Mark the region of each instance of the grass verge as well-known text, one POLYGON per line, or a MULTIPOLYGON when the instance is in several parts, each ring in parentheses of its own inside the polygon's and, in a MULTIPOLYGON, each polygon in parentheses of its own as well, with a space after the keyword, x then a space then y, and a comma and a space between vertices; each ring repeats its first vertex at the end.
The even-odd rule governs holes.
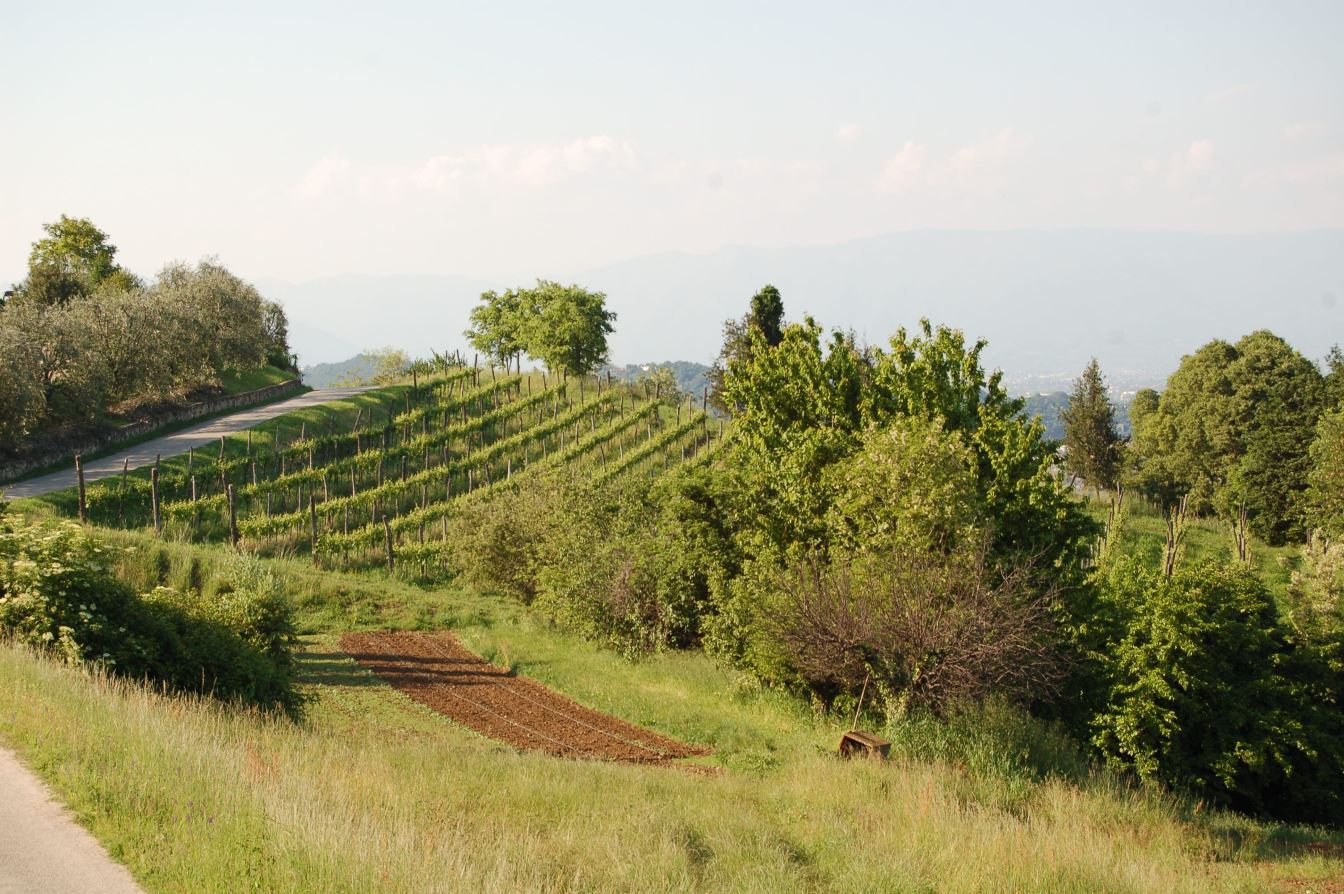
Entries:
MULTIPOLYGON (((814 714, 793 698, 756 686, 701 654, 670 653, 633 664, 560 631, 511 602, 449 587, 430 591, 381 577, 318 571, 300 560, 272 562, 299 606, 305 638, 302 660, 306 718, 296 724, 194 698, 168 697, 135 685, 52 664, 14 647, 0 646, 0 732, 151 891, 519 891, 1017 891, 1030 892, 1267 891, 1289 880, 1336 878, 1341 863, 1306 846, 1342 841, 1315 830, 1258 823, 1136 787, 1089 768, 1046 728, 1000 708, 958 722, 897 727, 893 761, 843 763, 831 755, 843 721, 814 714), (711 774, 557 759, 513 752, 419 706, 364 671, 335 647, 344 629, 453 627, 478 652, 601 710, 714 750, 711 774)), ((158 542, 135 532, 103 532, 123 549, 120 572, 137 587, 210 571, 226 550, 158 542)))

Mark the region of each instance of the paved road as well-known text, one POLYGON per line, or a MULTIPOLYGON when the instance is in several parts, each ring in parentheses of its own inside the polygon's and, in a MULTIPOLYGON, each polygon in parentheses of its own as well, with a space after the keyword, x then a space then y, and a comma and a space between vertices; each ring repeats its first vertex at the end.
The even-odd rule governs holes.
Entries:
POLYGON ((144 894, 125 867, 113 861, 97 840, 75 822, 68 811, 52 797, 47 787, 8 750, 0 747, 0 894, 144 894))
MULTIPOLYGON (((151 464, 157 455, 168 457, 186 453, 189 449, 217 442, 220 436, 239 432, 286 413, 360 393, 369 388, 335 388, 315 390, 290 399, 217 418, 138 445, 98 460, 89 460, 84 467, 86 483, 120 474, 124 461, 128 459, 132 469, 151 464)), ((0 495, 14 499, 37 496, 76 486, 76 477, 73 468, 11 484, 0 484, 0 495)))

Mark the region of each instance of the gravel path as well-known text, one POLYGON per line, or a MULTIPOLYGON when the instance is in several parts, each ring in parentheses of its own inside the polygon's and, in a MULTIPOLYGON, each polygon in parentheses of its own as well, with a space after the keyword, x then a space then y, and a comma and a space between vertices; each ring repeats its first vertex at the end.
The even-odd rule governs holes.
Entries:
POLYGON ((144 894, 125 867, 113 861, 96 839, 76 823, 68 811, 54 799, 47 787, 8 750, 0 747, 0 894, 84 894, 89 891, 104 894, 144 894))
MULTIPOLYGON (((223 416, 143 443, 100 459, 88 461, 85 465, 85 479, 87 483, 119 474, 126 459, 132 469, 152 464, 156 456, 169 457, 186 453, 189 449, 217 442, 220 436, 240 432, 283 414, 350 396, 370 389, 366 388, 335 388, 315 390, 293 398, 223 416)), ((11 499, 33 497, 76 486, 74 467, 12 484, 0 484, 0 496, 11 499)))

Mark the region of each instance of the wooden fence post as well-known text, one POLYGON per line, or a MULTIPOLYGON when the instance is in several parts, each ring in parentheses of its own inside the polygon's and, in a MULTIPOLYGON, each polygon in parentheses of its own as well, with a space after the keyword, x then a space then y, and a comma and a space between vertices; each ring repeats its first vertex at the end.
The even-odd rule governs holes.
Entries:
POLYGON ((312 560, 315 565, 318 564, 318 526, 317 517, 314 499, 310 491, 308 502, 308 506, 310 519, 312 560))
POLYGON ((78 516, 81 523, 87 523, 88 519, 86 499, 85 479, 82 461, 82 455, 77 453, 74 458, 77 481, 78 516))
POLYGON ((119 491, 119 497, 118 520, 119 524, 124 524, 124 512, 125 492, 129 467, 129 458, 124 458, 119 491))
POLYGON ((152 514, 153 526, 156 534, 161 533, 160 505, 159 472, 159 468, 156 460, 156 465, 151 468, 151 492, 152 514))
POLYGON ((226 497, 229 526, 230 543, 235 550, 238 548, 239 536, 236 511, 236 501, 234 488, 232 484, 226 485, 226 497))

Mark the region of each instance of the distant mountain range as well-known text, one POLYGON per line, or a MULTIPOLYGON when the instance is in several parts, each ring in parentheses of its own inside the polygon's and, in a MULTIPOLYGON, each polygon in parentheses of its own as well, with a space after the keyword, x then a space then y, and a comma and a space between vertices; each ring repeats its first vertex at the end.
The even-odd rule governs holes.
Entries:
MULTIPOLYGON (((612 342, 612 362, 624 365, 656 357, 680 357, 707 363, 718 353, 723 319, 742 314, 752 293, 767 281, 781 288, 790 320, 811 313, 823 326, 850 329, 871 342, 883 342, 898 326, 913 326, 922 315, 988 339, 987 361, 1005 370, 1007 383, 1018 393, 1052 392, 1066 387, 1092 355, 1098 358, 1113 387, 1126 391, 1161 383, 1184 355, 1215 336, 1232 339, 1258 328, 1271 328, 1315 360, 1344 338, 1344 231, 1228 235, 1090 230, 1070 231, 916 231, 825 246, 773 249, 732 247, 706 254, 659 254, 586 271, 537 271, 541 275, 605 291, 619 316, 612 342)), ((468 311, 482 291, 526 283, 431 275, 351 276, 300 282, 258 281, 263 293, 284 303, 291 319, 291 340, 303 363, 334 362, 374 346, 395 345, 416 354, 462 347, 468 311)))

